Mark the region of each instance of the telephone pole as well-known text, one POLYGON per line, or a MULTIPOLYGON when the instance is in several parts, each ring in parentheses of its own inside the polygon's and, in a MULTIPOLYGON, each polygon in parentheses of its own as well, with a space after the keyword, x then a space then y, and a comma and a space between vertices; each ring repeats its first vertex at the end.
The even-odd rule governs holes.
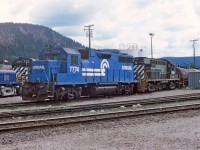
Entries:
POLYGON ((153 58, 153 52, 152 39, 155 34, 153 33, 149 33, 149 34, 151 38, 151 58, 153 58))
POLYGON ((91 25, 84 26, 84 28, 85 26, 84 31, 86 31, 86 36, 90 37, 89 38, 89 50, 91 47, 91 43, 92 31, 95 29, 90 28, 94 26, 93 24, 91 25))
POLYGON ((195 64, 195 45, 198 40, 199 42, 199 39, 194 39, 189 41, 192 42, 193 50, 193 57, 194 69, 196 65, 195 66, 196 62, 195 64))

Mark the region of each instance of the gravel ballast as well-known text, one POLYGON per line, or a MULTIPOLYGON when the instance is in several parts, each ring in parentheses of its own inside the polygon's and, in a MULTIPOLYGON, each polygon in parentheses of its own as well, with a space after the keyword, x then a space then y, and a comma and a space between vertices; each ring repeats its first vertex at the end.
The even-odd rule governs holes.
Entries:
MULTIPOLYGON (((41 129, 30 130, 20 131, 11 131, 8 133, 0 133, 0 149, 3 150, 62 150, 109 150, 128 150, 132 149, 137 150, 170 150, 168 149, 195 150, 200 149, 200 110, 190 110, 181 112, 153 115, 134 117, 114 120, 106 121, 100 121, 88 123, 77 124, 45 128, 41 129)), ((154 94, 149 94, 150 98, 154 94)), ((162 93, 158 92, 157 96, 162 93)), ((177 91, 171 91, 175 93, 177 91)), ((147 94, 144 95, 147 97, 147 94)))
POLYGON ((54 127, 43 129, 36 129, 33 131, 22 131, 6 133, 1 133, 0 140, 0 149, 11 150, 15 149, 26 150, 45 149, 51 150, 58 149, 62 150, 69 149, 77 150, 94 149, 111 150, 120 149, 126 150, 134 149, 138 149, 145 150, 143 149, 154 150, 159 149, 166 150, 170 149, 193 150, 200 149, 200 110, 194 110, 192 111, 188 111, 176 113, 164 114, 126 118, 118 120, 93 122, 89 123, 81 124, 68 125, 60 127, 54 127))

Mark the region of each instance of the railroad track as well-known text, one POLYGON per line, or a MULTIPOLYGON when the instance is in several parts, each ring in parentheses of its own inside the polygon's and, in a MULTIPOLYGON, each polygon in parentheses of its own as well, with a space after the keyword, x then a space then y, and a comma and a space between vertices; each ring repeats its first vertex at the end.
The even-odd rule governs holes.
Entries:
POLYGON ((169 112, 179 111, 195 109, 199 109, 200 107, 200 102, 198 102, 194 104, 188 104, 172 106, 167 106, 142 109, 134 110, 124 110, 116 111, 104 112, 93 114, 80 115, 76 115, 68 117, 58 117, 46 119, 29 120, 25 121, 12 122, 8 122, 0 123, 0 132, 13 130, 26 129, 50 126, 58 125, 62 125, 74 123, 77 123, 101 120, 106 120, 120 118, 136 116, 142 115, 155 114, 169 112))
POLYGON ((15 109, 19 107, 29 107, 41 105, 40 106, 50 105, 54 104, 52 105, 60 105, 68 103, 78 102, 91 100, 93 99, 87 97, 83 97, 83 98, 80 99, 82 100, 77 99, 76 101, 70 100, 66 101, 62 100, 58 101, 50 101, 50 100, 38 102, 28 102, 30 101, 25 102, 9 103, 0 104, 0 109, 15 109))
MULTIPOLYGON (((188 99, 189 98, 193 100, 200 98, 200 93, 194 93, 192 94, 178 95, 174 96, 162 97, 146 99, 136 100, 128 100, 120 102, 116 102, 116 104, 122 105, 123 103, 127 103, 129 106, 130 102, 132 104, 149 104, 160 103, 174 101, 183 101, 188 99)), ((63 102, 63 101, 54 102, 50 101, 39 102, 28 102, 14 103, 0 104, 0 109, 15 109, 19 107, 26 107, 41 106, 55 105, 57 106, 62 105, 68 103, 78 102, 82 102, 86 100, 87 101, 92 101, 92 99, 91 98, 87 98, 83 100, 72 101, 68 102, 68 101, 63 102)), ((100 102, 103 105, 108 103, 102 103, 100 102)))
POLYGON ((157 98, 138 100, 134 100, 124 101, 114 102, 100 103, 83 105, 69 106, 63 106, 61 105, 57 107, 51 107, 36 109, 32 109, 13 111, 8 111, 0 112, 0 118, 9 118, 25 116, 32 116, 49 114, 68 113, 78 112, 83 111, 87 111, 99 109, 105 109, 118 108, 122 106, 125 107, 131 107, 139 104, 144 106, 145 105, 155 104, 166 103, 181 101, 188 101, 195 100, 199 100, 199 99, 200 94, 193 95, 195 94, 186 94, 188 95, 183 95, 164 97, 157 98))

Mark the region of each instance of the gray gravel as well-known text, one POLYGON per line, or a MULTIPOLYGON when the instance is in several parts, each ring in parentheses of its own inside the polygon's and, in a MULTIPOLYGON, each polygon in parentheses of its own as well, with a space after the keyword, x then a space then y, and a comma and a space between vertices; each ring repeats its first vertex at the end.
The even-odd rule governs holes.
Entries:
POLYGON ((34 149, 43 150, 58 150, 56 149, 63 150, 69 149, 74 150, 87 150, 91 149, 110 150, 120 149, 127 150, 133 149, 142 150, 166 150, 170 149, 193 150, 200 149, 200 111, 194 111, 157 115, 136 117, 110 121, 98 122, 83 124, 69 125, 61 127, 57 127, 45 129, 39 129, 32 131, 26 131, 6 133, 1 133, 0 142, 0 149, 11 150, 36 150, 34 149))
MULTIPOLYGON (((135 117, 102 122, 102 121, 80 124, 68 125, 60 127, 54 127, 42 129, 37 129, 33 130, 4 133, 0 133, 0 149, 3 150, 63 150, 110 150, 131 150, 129 149, 138 150, 175 150, 179 149, 182 150, 195 150, 200 149, 200 110, 195 110, 191 111, 186 111, 177 113, 173 113, 154 115, 135 117)), ((173 91, 161 92, 149 94, 144 94, 143 98, 144 97, 163 96, 186 94, 186 91, 182 90, 177 90, 173 91)), ((142 94, 137 96, 142 98, 142 94)))

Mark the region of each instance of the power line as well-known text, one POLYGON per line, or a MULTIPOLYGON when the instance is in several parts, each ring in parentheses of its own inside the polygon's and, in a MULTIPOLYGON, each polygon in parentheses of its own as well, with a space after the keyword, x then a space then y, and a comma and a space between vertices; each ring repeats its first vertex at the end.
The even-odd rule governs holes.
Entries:
POLYGON ((93 24, 91 25, 84 26, 84 28, 85 26, 84 31, 86 31, 86 36, 90 37, 89 38, 89 50, 91 47, 91 43, 92 31, 95 29, 90 28, 94 26, 93 24))

